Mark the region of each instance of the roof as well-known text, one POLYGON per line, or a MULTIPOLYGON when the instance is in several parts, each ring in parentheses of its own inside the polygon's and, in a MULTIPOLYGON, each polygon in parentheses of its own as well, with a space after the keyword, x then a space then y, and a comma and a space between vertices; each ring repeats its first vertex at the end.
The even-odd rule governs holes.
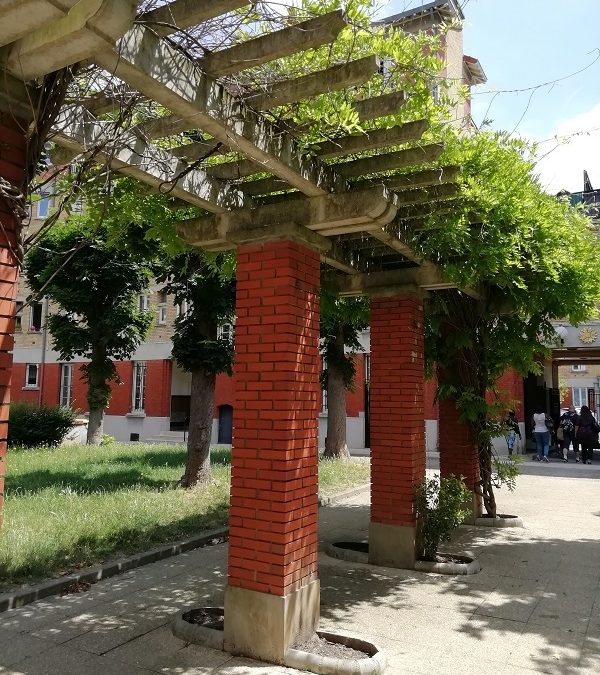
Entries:
POLYGON ((463 58, 463 62, 465 66, 468 70, 470 74, 471 78, 471 84, 474 85, 483 84, 487 81, 487 77, 478 59, 464 54, 463 58))
POLYGON ((456 0, 434 0, 433 2, 425 3, 388 17, 386 17, 380 21, 376 22, 377 25, 386 24, 400 24, 436 13, 439 13, 443 19, 453 19, 464 20, 464 15, 460 6, 456 0))

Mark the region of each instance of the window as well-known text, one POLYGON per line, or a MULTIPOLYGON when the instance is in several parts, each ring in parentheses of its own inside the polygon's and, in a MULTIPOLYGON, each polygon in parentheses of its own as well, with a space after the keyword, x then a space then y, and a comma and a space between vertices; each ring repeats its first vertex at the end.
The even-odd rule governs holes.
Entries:
POLYGON ((40 199, 36 202, 37 210, 37 215, 38 219, 44 219, 48 217, 50 210, 54 204, 54 198, 52 197, 53 191, 52 181, 43 186, 40 193, 40 199))
POLYGON ((41 330, 42 324, 42 303, 36 302, 31 304, 30 311, 29 331, 33 332, 37 332, 41 330))
POLYGON ((228 323, 218 326, 218 339, 223 339, 229 341, 227 342, 232 342, 234 337, 234 328, 232 324, 228 323))
POLYGON ((134 362, 133 382, 132 403, 132 411, 144 411, 145 395, 146 363, 144 362, 134 362))
POLYGON ((588 404, 587 397, 587 388, 581 387, 573 387, 572 390, 572 404, 577 408, 588 404))
POLYGON ((587 370, 587 366, 582 364, 577 364, 579 365, 572 365, 571 369, 573 373, 574 372, 586 372, 587 370))
MULTIPOLYGON (((322 400, 321 413, 327 413, 328 409, 327 387, 322 388, 322 400)), ((327 369, 327 362, 325 358, 322 358, 322 373, 327 369)))
POLYGON ((368 383, 370 382, 370 371, 371 367, 370 358, 370 354, 365 354, 364 360, 365 370, 365 382, 368 383))
POLYGON ((149 296, 144 294, 140 294, 138 297, 138 307, 140 311, 148 311, 150 307, 150 300, 149 296))
POLYGON ((188 303, 185 299, 181 304, 176 304, 175 307, 176 313, 176 317, 184 316, 187 314, 188 308, 188 303))
POLYGON ((15 320, 15 331, 22 331, 22 317, 24 302, 22 301, 16 301, 15 320))
POLYGON ((70 407, 72 400, 72 386, 73 364, 61 364, 60 385, 60 390, 59 405, 65 407, 70 407))
POLYGON ((39 367, 38 364, 26 364, 26 371, 25 388, 37 388, 38 386, 39 367))
POLYGON ((165 325, 167 322, 167 294, 165 290, 161 290, 158 294, 158 312, 157 323, 160 325, 165 325))

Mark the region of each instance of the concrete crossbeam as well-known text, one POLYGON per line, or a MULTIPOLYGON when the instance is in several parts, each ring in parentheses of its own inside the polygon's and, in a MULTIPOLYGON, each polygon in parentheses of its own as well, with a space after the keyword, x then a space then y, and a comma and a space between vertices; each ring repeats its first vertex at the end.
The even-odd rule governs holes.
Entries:
POLYGON ((254 110, 270 110, 279 106, 357 85, 364 83, 377 72, 379 68, 377 58, 373 55, 331 67, 311 74, 277 83, 266 87, 265 91, 250 92, 243 98, 254 110))
POLYGON ((34 118, 37 106, 38 95, 39 91, 6 73, 1 74, 2 85, 2 94, 0 97, 0 111, 7 112, 24 120, 29 120, 34 118))
POLYGON ((191 27, 242 7, 249 4, 248 0, 175 0, 169 3, 148 12, 140 16, 140 21, 149 24, 154 32, 163 37, 191 27))
POLYGON ((235 151, 241 152, 264 166, 266 170, 283 179, 308 196, 315 196, 346 189, 347 183, 330 169, 313 158, 303 155, 294 140, 287 134, 278 133, 270 123, 251 111, 240 101, 232 96, 218 83, 202 72, 192 60, 141 26, 136 26, 125 35, 115 51, 99 54, 95 58, 99 65, 112 72, 145 95, 157 101, 182 118, 189 118, 193 127, 203 129, 235 151))
POLYGON ((395 196, 382 187, 374 190, 350 192, 303 199, 294 202, 292 208, 287 204, 271 204, 198 219, 189 219, 178 224, 179 235, 191 245, 210 250, 221 250, 227 247, 227 242, 232 242, 232 236, 239 237, 243 230, 262 228, 266 235, 274 227, 291 222, 317 232, 322 236, 324 230, 334 228, 344 231, 367 230, 384 226, 393 221, 397 208, 394 203, 395 196))
POLYGON ((170 182, 185 171, 187 165, 164 149, 150 145, 130 132, 116 129, 112 122, 97 121, 84 107, 75 107, 61 113, 55 125, 56 134, 53 138, 58 145, 79 153, 94 152, 97 158, 107 162, 115 170, 134 177, 158 190, 214 213, 221 213, 244 206, 244 197, 237 189, 227 186, 198 169, 185 174, 174 185, 170 182))
POLYGON ((4 66, 7 72, 24 81, 28 81, 67 66, 89 58, 99 51, 109 49, 129 29, 133 22, 137 5, 137 0, 79 0, 67 14, 27 34, 12 45, 4 66))
POLYGON ((293 54, 333 42, 346 23, 342 10, 334 11, 277 31, 240 43, 219 51, 213 52, 197 61, 203 71, 213 76, 222 76, 229 75, 293 54))

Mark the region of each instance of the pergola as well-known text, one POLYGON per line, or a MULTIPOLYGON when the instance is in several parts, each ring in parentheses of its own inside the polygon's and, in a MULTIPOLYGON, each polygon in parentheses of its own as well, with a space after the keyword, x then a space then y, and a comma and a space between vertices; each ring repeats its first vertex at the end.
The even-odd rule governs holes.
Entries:
MULTIPOLYGON (((178 232, 186 242, 209 251, 237 250, 236 396, 231 496, 229 570, 225 602, 225 646, 229 650, 280 663, 288 646, 313 632, 319 619, 319 583, 317 573, 317 419, 320 399, 319 292, 322 279, 339 294, 371 296, 371 522, 369 547, 371 563, 413 568, 418 531, 413 504, 413 487, 425 474, 423 387, 423 298, 428 291, 451 288, 438 267, 415 253, 404 233, 436 209, 447 208, 460 198, 459 167, 439 164, 443 145, 421 141, 429 124, 422 119, 350 135, 323 130, 323 140, 309 148, 299 142, 303 129, 267 113, 284 105, 363 84, 379 71, 376 55, 334 64, 294 79, 280 79, 251 92, 232 85, 232 75, 332 42, 347 23, 341 11, 325 14, 195 57, 182 48, 182 32, 247 5, 246 0, 176 0, 142 13, 134 0, 5 0, 0 3, 0 42, 5 52, 0 93, 0 177, 5 178, 0 200, 2 297, 2 440, 7 430, 15 285, 18 277, 18 222, 10 187, 24 189, 28 143, 40 126, 38 102, 44 100, 44 76, 75 63, 94 64, 120 86, 63 105, 53 124, 53 141, 72 155, 84 153, 147 185, 202 210, 205 215, 180 222, 178 232), (131 95, 161 113, 137 123, 117 126, 110 115, 131 95), (201 161, 219 155, 218 163, 201 161)), ((443 473, 461 473, 474 483, 478 475, 476 450, 466 434, 460 435, 452 405, 440 418, 443 473)), ((411 94, 392 91, 353 102, 361 122, 394 115, 411 94)))

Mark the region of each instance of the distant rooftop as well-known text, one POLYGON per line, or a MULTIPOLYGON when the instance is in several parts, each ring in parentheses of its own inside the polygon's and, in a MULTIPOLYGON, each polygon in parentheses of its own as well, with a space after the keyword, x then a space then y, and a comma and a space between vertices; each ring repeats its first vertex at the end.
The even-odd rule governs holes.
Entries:
POLYGON ((474 85, 482 84, 487 82, 487 77, 478 59, 467 55, 463 55, 463 61, 469 72, 471 76, 471 83, 474 85))
POLYGON ((437 0, 432 2, 416 4, 411 8, 391 16, 382 19, 375 23, 379 25, 384 24, 400 24, 422 18, 438 13, 445 20, 457 19, 462 21, 465 17, 460 6, 456 0, 437 0))

